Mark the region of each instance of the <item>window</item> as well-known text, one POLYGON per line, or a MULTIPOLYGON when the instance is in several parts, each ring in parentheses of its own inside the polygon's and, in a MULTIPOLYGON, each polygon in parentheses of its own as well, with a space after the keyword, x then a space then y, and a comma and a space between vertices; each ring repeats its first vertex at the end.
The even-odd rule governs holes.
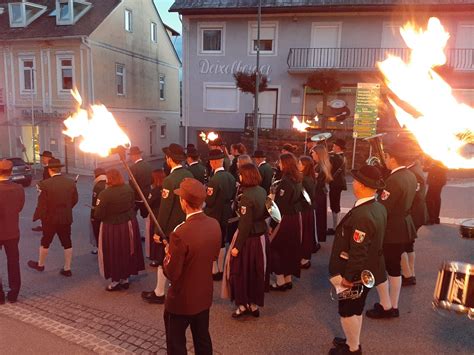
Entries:
POLYGON ((59 3, 59 21, 65 21, 63 22, 70 21, 72 18, 72 9, 69 2, 65 3, 59 3))
POLYGON ((238 112, 239 104, 239 92, 234 83, 204 83, 204 110, 207 111, 234 112, 238 112))
POLYGON ((157 43, 157 24, 153 22, 151 24, 151 40, 153 43, 157 43))
POLYGON ((116 81, 117 91, 117 95, 125 95, 125 66, 122 64, 116 64, 116 81))
POLYGON ((224 24, 217 24, 213 23, 211 24, 200 24, 198 34, 200 36, 199 41, 200 45, 199 50, 200 54, 217 54, 219 55, 224 54, 225 32, 225 28, 224 24))
POLYGON ((28 2, 19 2, 15 3, 8 3, 9 13, 10 27, 25 27, 27 26, 40 16, 47 10, 46 6, 36 4, 28 2))
POLYGON ((132 19, 133 21, 132 15, 132 11, 127 9, 125 11, 125 30, 128 32, 132 32, 133 28, 133 24, 132 19))
POLYGON ((57 57, 58 69, 58 91, 65 93, 65 92, 69 93, 70 90, 73 89, 74 83, 74 61, 72 56, 67 56, 61 55, 57 57))
POLYGON ((23 25, 24 21, 23 16, 23 4, 19 3, 15 3, 13 4, 9 4, 10 10, 9 8, 10 16, 10 21, 12 25, 23 25))
POLYGON ((91 3, 84 0, 56 0, 56 6, 55 11, 51 12, 49 16, 56 16, 56 25, 72 25, 76 23, 91 7, 91 3))
POLYGON ((160 100, 165 100, 165 76, 161 75, 160 74, 159 83, 160 87, 159 88, 160 96, 160 100))
POLYGON ((22 94, 27 93, 31 93, 35 92, 35 62, 34 57, 20 57, 20 91, 22 94))
POLYGON ((166 124, 162 124, 161 126, 160 124, 160 136, 161 138, 165 138, 166 136, 166 128, 167 128, 166 124))
POLYGON ((58 152, 58 140, 54 138, 50 138, 50 151, 54 152, 58 152))
MULTIPOLYGON (((260 53, 264 55, 277 55, 277 50, 276 46, 277 40, 278 26, 277 22, 262 22, 260 28, 260 53)), ((249 54, 256 54, 258 41, 257 40, 258 30, 257 23, 251 22, 249 25, 249 54)))

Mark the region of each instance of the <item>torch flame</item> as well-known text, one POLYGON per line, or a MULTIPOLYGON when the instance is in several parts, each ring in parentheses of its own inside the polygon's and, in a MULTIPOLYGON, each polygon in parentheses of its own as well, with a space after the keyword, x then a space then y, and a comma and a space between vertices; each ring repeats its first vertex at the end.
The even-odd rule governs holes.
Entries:
POLYGON ((293 124, 293 128, 294 128, 301 132, 307 132, 307 128, 311 127, 310 126, 302 120, 301 123, 296 116, 293 116, 292 119, 293 124))
POLYGON ((79 147, 82 151, 90 153, 95 153, 103 157, 107 157, 112 149, 120 146, 129 147, 131 144, 129 138, 119 126, 114 117, 107 109, 104 105, 92 105, 90 108, 90 118, 88 112, 80 107, 82 104, 82 99, 78 91, 74 89, 71 93, 79 105, 78 110, 63 122, 67 129, 62 133, 74 139, 82 137, 79 147))
POLYGON ((413 24, 408 24, 399 30, 407 45, 411 50, 410 61, 406 64, 400 57, 390 56, 384 61, 377 64, 379 68, 385 77, 386 84, 393 94, 420 113, 420 117, 416 118, 398 105, 393 100, 389 100, 395 111, 396 117, 401 126, 406 126, 415 136, 422 150, 436 160, 440 161, 449 168, 474 168, 474 159, 463 156, 460 151, 470 143, 474 143, 473 137, 474 127, 474 109, 463 103, 459 103, 453 95, 452 89, 447 82, 432 69, 446 63, 446 57, 444 52, 449 36, 437 18, 430 18, 426 31, 415 28, 413 24))
POLYGON ((200 135, 201 138, 204 142, 209 143, 209 141, 213 141, 217 139, 219 137, 217 133, 213 132, 209 132, 207 135, 203 132, 201 132, 200 135))

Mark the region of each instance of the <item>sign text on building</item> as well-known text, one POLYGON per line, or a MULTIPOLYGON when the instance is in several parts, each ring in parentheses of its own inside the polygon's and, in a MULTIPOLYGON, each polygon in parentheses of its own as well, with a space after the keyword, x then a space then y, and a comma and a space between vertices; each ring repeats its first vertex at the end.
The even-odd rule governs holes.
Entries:
POLYGON ((358 83, 357 89, 355 110, 354 119, 353 138, 366 138, 376 134, 376 129, 378 113, 378 109, 380 94, 380 84, 368 83, 358 83))
MULTIPOLYGON (((212 63, 207 59, 201 59, 199 63, 200 74, 224 74, 222 75, 230 74, 234 74, 240 72, 253 73, 256 69, 256 65, 252 64, 243 64, 242 60, 237 60, 229 64, 223 64, 218 61, 216 63, 212 63)), ((260 66, 260 73, 268 76, 271 71, 271 65, 264 64, 260 66)))

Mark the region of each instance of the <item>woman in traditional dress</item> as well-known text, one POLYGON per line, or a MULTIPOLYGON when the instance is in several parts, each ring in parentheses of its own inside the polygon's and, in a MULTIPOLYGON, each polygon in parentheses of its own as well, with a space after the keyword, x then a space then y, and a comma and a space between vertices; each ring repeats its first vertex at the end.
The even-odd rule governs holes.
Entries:
POLYGON ((325 145, 319 144, 312 148, 311 152, 311 156, 315 163, 316 184, 315 193, 315 203, 316 225, 316 229, 318 242, 326 242, 327 224, 327 196, 328 190, 326 184, 332 181, 331 166, 327 149, 325 145))
POLYGON ((106 279, 111 279, 112 281, 106 288, 107 291, 115 291, 129 288, 129 275, 137 275, 139 271, 144 270, 144 262, 141 243, 140 233, 134 209, 135 201, 134 192, 130 186, 124 183, 123 177, 119 171, 114 168, 106 172, 107 182, 107 188, 99 194, 97 204, 94 213, 94 217, 102 221, 99 236, 99 266, 101 274, 106 279))
POLYGON ((301 268, 304 269, 308 269, 311 265, 311 255, 316 248, 315 231, 314 200, 316 181, 313 159, 307 156, 301 156, 299 162, 299 168, 303 176, 303 182, 302 180, 303 187, 307 194, 302 202, 302 240, 301 247, 302 251, 301 268))
MULTIPOLYGON (((164 249, 159 247, 157 243, 153 240, 154 230, 155 226, 153 221, 149 215, 146 220, 145 247, 146 255, 151 261, 149 266, 156 267, 160 264, 156 261, 164 259, 164 249)), ((157 217, 160 206, 161 201, 162 187, 163 181, 166 176, 163 169, 157 169, 152 172, 153 183, 152 184, 152 189, 148 198, 148 202, 152 210, 155 217, 157 217)))
POLYGON ((238 209, 240 216, 237 230, 233 238, 230 248, 230 258, 224 273, 230 289, 230 297, 235 303, 237 308, 232 314, 232 318, 240 318, 246 315, 251 315, 259 318, 259 307, 264 306, 264 292, 268 288, 269 272, 267 268, 268 240, 266 219, 268 215, 265 205, 267 197, 266 191, 260 186, 261 176, 254 164, 246 164, 239 167, 239 176, 242 189, 238 209))
POLYGON ((271 244, 271 267, 276 276, 276 283, 271 285, 271 290, 280 291, 285 291, 292 288, 292 276, 300 277, 301 245, 301 224, 302 198, 302 174, 298 171, 297 160, 294 155, 289 153, 280 155, 279 166, 282 173, 282 179, 276 183, 274 200, 278 207, 282 216, 282 221, 278 224, 272 220, 270 236, 271 244))

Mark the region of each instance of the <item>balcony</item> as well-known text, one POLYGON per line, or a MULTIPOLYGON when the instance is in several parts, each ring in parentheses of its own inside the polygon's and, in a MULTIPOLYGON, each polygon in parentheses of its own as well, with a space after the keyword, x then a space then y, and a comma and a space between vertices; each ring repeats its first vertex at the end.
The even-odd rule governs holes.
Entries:
MULTIPOLYGON (((369 71, 376 70, 376 63, 385 59, 388 54, 400 57, 404 60, 408 60, 410 52, 409 48, 291 48, 288 55, 287 62, 289 72, 304 72, 319 69, 335 69, 351 71, 369 71)), ((446 50, 447 56, 447 65, 457 71, 474 71, 474 49, 456 49, 452 48, 446 50)))

